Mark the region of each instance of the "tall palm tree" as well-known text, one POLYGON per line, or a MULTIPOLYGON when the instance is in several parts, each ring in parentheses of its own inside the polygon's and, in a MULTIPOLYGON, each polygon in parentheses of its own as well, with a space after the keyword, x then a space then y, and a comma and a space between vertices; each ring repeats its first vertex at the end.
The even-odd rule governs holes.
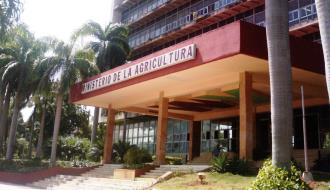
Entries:
POLYGON ((328 0, 316 0, 316 7, 318 16, 320 31, 321 39, 323 50, 325 62, 326 79, 328 92, 329 100, 330 102, 330 1, 328 0))
POLYGON ((7 146, 6 157, 7 160, 11 160, 13 158, 14 146, 16 138, 16 131, 19 111, 22 106, 24 100, 28 98, 32 91, 31 91, 35 85, 36 79, 33 73, 35 63, 40 57, 43 53, 44 49, 41 45, 27 29, 27 27, 23 25, 19 25, 15 30, 15 34, 12 40, 13 42, 12 47, 11 47, 14 53, 12 54, 13 59, 7 66, 3 73, 2 78, 6 79, 12 83, 16 83, 13 109, 12 118, 7 146))
POLYGON ((20 1, 21 0, 1 0, 0 3, 0 41, 2 41, 4 40, 5 34, 8 28, 13 25, 14 22, 18 21, 22 9, 22 5, 20 1))
POLYGON ((288 0, 266 0, 265 4, 266 14, 266 26, 267 42, 269 66, 270 80, 271 104, 271 114, 272 136, 272 165, 279 167, 288 167, 291 155, 292 118, 293 120, 292 111, 292 79, 290 57, 289 35, 288 22, 288 0))
MULTIPOLYGON (((128 29, 122 25, 109 23, 104 29, 100 24, 92 21, 85 24, 79 29, 75 32, 74 37, 75 38, 82 36, 90 36, 94 38, 87 46, 87 48, 91 49, 95 52, 96 64, 101 73, 103 72, 121 65, 125 63, 130 52, 130 48, 128 44, 128 29)), ((94 144, 96 136, 97 127, 98 125, 99 113, 100 111, 98 107, 95 107, 94 112, 93 124, 92 129, 91 139, 91 143, 94 144)))
POLYGON ((52 145, 50 163, 51 166, 54 166, 56 161, 56 153, 58 137, 59 131, 63 100, 64 95, 68 92, 69 88, 76 82, 82 78, 89 77, 87 76, 93 75, 98 72, 94 66, 87 60, 83 58, 73 55, 73 43, 68 45, 63 42, 54 40, 53 50, 54 56, 49 57, 43 60, 40 64, 45 64, 50 66, 45 73, 42 81, 40 84, 41 88, 48 85, 51 83, 54 91, 56 94, 56 106, 54 128, 52 141, 52 145))

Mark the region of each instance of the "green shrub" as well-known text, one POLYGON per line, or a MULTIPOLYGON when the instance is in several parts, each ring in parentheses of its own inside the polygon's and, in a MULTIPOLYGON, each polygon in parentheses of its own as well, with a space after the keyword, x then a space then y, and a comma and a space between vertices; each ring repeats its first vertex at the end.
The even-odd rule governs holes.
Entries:
POLYGON ((19 138, 15 141, 17 141, 15 147, 16 145, 16 151, 15 151, 16 153, 19 158, 24 158, 28 155, 29 147, 29 142, 24 138, 19 138))
POLYGON ((228 158, 226 154, 222 154, 217 157, 214 157, 211 162, 212 167, 212 171, 220 173, 224 173, 227 172, 228 167, 229 163, 229 162, 228 158))
POLYGON ((60 143, 59 150, 60 154, 59 155, 61 160, 67 160, 65 161, 74 160, 86 160, 87 158, 87 154, 89 151, 91 147, 91 143, 90 143, 89 139, 85 138, 73 137, 74 136, 70 136, 66 137, 61 137, 60 139, 60 143))
POLYGON ((240 159, 237 157, 232 158, 234 159, 229 160, 227 168, 227 171, 232 173, 235 174, 243 175, 247 175, 251 173, 251 168, 248 161, 244 159, 240 159))
POLYGON ((166 156, 165 159, 167 164, 172 165, 182 165, 183 163, 183 161, 181 157, 170 156, 166 156))
POLYGON ((232 159, 228 159, 227 155, 225 154, 221 154, 220 156, 216 157, 213 158, 211 162, 212 167, 212 171, 220 173, 224 173, 229 172, 234 174, 245 175, 249 174, 251 173, 251 169, 247 160, 241 159, 237 158, 239 157, 235 157, 232 159))
POLYGON ((30 160, 1 160, 0 163, 0 171, 4 171, 19 172, 26 172, 39 170, 48 167, 48 163, 42 161, 38 159, 34 159, 30 160))
POLYGON ((288 170, 276 167, 273 166, 270 160, 266 160, 263 166, 260 170, 256 179, 252 184, 249 190, 266 190, 270 189, 279 190, 310 190, 311 188, 304 182, 301 179, 302 172, 298 170, 296 166, 291 162, 291 165, 290 170, 288 170))
POLYGON ((87 154, 87 158, 89 161, 98 162, 100 161, 101 155, 102 155, 100 150, 96 147, 91 147, 88 152, 87 154))
POLYGON ((127 152, 132 146, 129 142, 119 141, 118 142, 113 144, 113 159, 119 163, 123 163, 124 159, 124 156, 127 152))
POLYGON ((124 157, 124 161, 125 167, 130 168, 138 168, 143 167, 143 164, 146 163, 151 162, 152 160, 152 158, 148 151, 144 149, 139 148, 135 146, 132 146, 127 152, 124 157))

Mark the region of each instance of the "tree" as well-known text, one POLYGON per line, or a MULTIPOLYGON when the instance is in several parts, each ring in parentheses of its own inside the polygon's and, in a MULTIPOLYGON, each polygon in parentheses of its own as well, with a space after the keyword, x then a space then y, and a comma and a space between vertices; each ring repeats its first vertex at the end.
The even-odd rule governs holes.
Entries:
POLYGON ((26 25, 19 25, 15 30, 12 41, 13 41, 12 46, 7 49, 12 49, 12 60, 7 65, 3 73, 2 78, 5 79, 1 82, 7 81, 10 83, 14 84, 16 83, 13 109, 12 118, 7 146, 6 157, 7 160, 11 160, 13 157, 18 117, 19 111, 24 104, 24 101, 29 98, 29 97, 37 83, 37 79, 34 74, 34 69, 36 61, 38 60, 43 53, 45 49, 39 41, 35 40, 34 36, 28 31, 26 25))
POLYGON ((316 7, 318 16, 320 31, 322 45, 325 63, 325 69, 327 86, 329 99, 330 102, 330 1, 328 0, 316 0, 316 7))
MULTIPOLYGON (((91 36, 95 39, 87 45, 87 48, 91 49, 95 52, 96 60, 96 64, 101 73, 121 65, 125 63, 130 52, 130 48, 128 44, 128 29, 122 25, 109 23, 103 30, 101 25, 97 23, 92 21, 85 24, 79 29, 75 33, 74 38, 82 36, 91 36)), ((99 115, 99 108, 95 106, 93 122, 91 138, 91 143, 94 144, 95 140, 98 123, 99 115)))
POLYGON ((290 57, 289 35, 288 22, 288 0, 266 0, 265 4, 266 16, 266 26, 267 42, 269 65, 270 81, 271 103, 271 114, 272 136, 272 165, 285 168, 289 167, 291 155, 291 145, 292 123, 293 116, 292 115, 292 79, 290 57))
POLYGON ((0 41, 4 40, 5 34, 8 28, 15 22, 17 22, 20 16, 21 11, 22 7, 20 0, 1 0, 0 3, 0 41))
POLYGON ((87 77, 96 73, 97 72, 95 68, 88 60, 78 57, 73 54, 73 44, 66 44, 60 41, 54 40, 53 45, 53 50, 54 56, 49 57, 43 60, 41 64, 51 65, 50 67, 45 73, 43 79, 41 84, 40 82, 41 87, 46 86, 50 83, 52 84, 53 90, 56 94, 56 108, 55 115, 54 128, 52 142, 52 148, 51 152, 50 165, 54 167, 56 160, 56 151, 59 131, 62 111, 63 99, 64 96, 68 91, 71 86, 80 79, 87 77))

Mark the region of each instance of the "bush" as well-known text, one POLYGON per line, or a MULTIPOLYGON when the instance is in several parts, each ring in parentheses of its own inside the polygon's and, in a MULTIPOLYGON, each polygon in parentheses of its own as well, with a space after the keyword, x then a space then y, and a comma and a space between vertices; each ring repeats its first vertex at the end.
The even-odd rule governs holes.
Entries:
POLYGON ((224 173, 229 172, 235 174, 243 175, 247 175, 251 173, 251 169, 247 160, 241 159, 240 159, 237 157, 236 157, 232 159, 228 159, 227 155, 225 154, 221 154, 220 156, 213 158, 213 160, 211 162, 212 167, 212 171, 220 173, 224 173))
POLYGON ((227 155, 223 154, 221 154, 221 155, 212 159, 211 163, 212 167, 212 171, 220 173, 224 173, 227 172, 228 167, 229 163, 227 155))
POLYGON ((132 146, 127 152, 124 157, 124 163, 126 168, 140 168, 144 166, 144 165, 142 164, 147 163, 152 161, 152 158, 148 151, 144 149, 139 148, 135 146, 132 146))
POLYGON ((123 163, 124 159, 124 156, 127 152, 132 146, 129 142, 119 141, 118 142, 113 144, 113 160, 117 161, 119 163, 123 163))
POLYGON ((19 172, 26 172, 39 170, 48 167, 48 163, 45 163, 38 159, 34 159, 30 160, 1 160, 0 163, 0 171, 4 171, 19 172))
POLYGON ((270 160, 266 160, 263 166, 260 170, 256 179, 252 184, 249 190, 263 190, 267 189, 286 190, 310 190, 311 188, 303 181, 301 179, 302 172, 298 170, 296 166, 291 162, 291 165, 290 170, 288 170, 276 167, 273 166, 270 160))
POLYGON ((60 153, 59 155, 61 160, 67 160, 65 161, 74 160, 86 160, 87 158, 87 154, 89 151, 91 147, 91 143, 90 143, 89 139, 85 138, 81 138, 70 136, 66 137, 61 137, 60 140, 60 144, 59 149, 60 153))
POLYGON ((100 150, 96 147, 91 147, 88 152, 87 154, 87 158, 89 161, 98 162, 99 162, 102 154, 100 150))
POLYGON ((183 161, 181 157, 167 156, 164 158, 166 159, 166 163, 170 165, 182 165, 183 163, 183 161))
POLYGON ((234 174, 245 175, 247 175, 251 173, 251 169, 247 160, 243 159, 239 159, 238 157, 234 157, 231 161, 230 159, 227 168, 228 172, 230 172, 234 174))

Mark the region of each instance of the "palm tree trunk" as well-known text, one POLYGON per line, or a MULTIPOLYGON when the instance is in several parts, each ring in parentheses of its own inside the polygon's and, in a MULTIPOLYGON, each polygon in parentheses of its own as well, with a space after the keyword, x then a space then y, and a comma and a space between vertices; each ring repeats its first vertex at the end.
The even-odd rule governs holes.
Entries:
POLYGON ((63 95, 62 93, 58 93, 56 99, 56 109, 55 118, 54 127, 52 143, 51 153, 50 164, 51 166, 55 166, 56 162, 56 153, 58 137, 60 125, 61 116, 63 100, 63 95))
POLYGON ((316 0, 316 7, 318 16, 319 24, 321 39, 323 50, 325 62, 325 66, 326 78, 328 92, 329 100, 330 102, 330 1, 328 0, 316 0))
POLYGON ((11 94, 11 86, 8 86, 3 105, 3 108, 1 116, 0 127, 1 132, 0 133, 0 142, 1 156, 4 152, 4 146, 7 134, 7 125, 9 109, 11 94))
POLYGON ((42 107, 42 112, 40 126, 40 130, 38 136, 38 141, 36 153, 36 158, 41 158, 42 152, 42 148, 44 132, 45 123, 46 113, 46 105, 45 103, 42 107))
POLYGON ((12 118, 9 135, 7 146, 6 155, 6 160, 12 160, 13 158, 14 148, 16 137, 17 124, 18 122, 19 109, 22 97, 21 99, 21 95, 22 96, 19 91, 16 94, 14 104, 12 118))
POLYGON ((32 157, 32 147, 33 137, 34 121, 34 112, 33 115, 31 117, 30 129, 29 136, 29 145, 28 150, 29 148, 28 157, 30 160, 32 157))
POLYGON ((272 139, 272 164, 275 166, 285 168, 289 167, 291 155, 292 120, 292 79, 290 57, 289 35, 288 22, 288 0, 266 0, 265 4, 266 12, 266 24, 267 42, 269 65, 270 80, 271 102, 272 139))
POLYGON ((93 124, 92 128, 91 139, 91 144, 93 145, 95 142, 96 137, 97 129, 99 118, 99 114, 100 108, 96 107, 95 106, 94 113, 93 124))

